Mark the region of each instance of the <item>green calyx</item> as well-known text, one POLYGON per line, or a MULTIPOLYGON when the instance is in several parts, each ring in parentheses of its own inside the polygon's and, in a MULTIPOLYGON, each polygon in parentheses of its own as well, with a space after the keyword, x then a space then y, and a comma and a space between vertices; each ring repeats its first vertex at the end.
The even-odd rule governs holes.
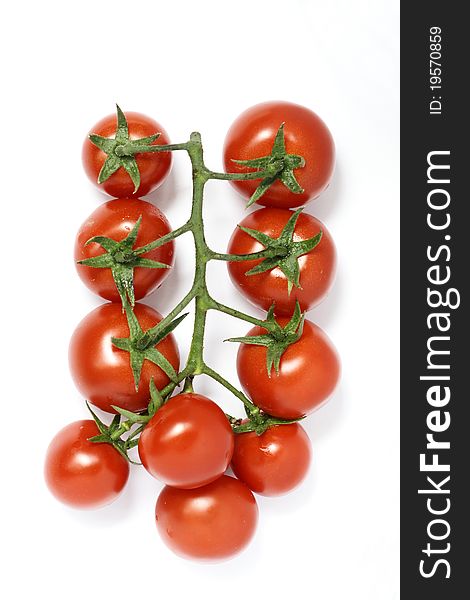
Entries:
POLYGON ((265 176, 257 187, 246 206, 247 208, 260 199, 267 191, 276 180, 280 181, 292 192, 296 194, 304 193, 304 191, 297 181, 294 174, 294 169, 305 167, 305 159, 301 156, 287 153, 285 145, 284 126, 283 122, 277 131, 270 155, 258 158, 247 160, 240 160, 232 159, 236 164, 264 172, 265 176))
POLYGON ((265 258, 257 265, 245 273, 248 276, 259 274, 273 269, 279 267, 287 278, 288 294, 290 295, 293 287, 300 287, 300 269, 298 259, 301 256, 309 253, 320 243, 322 236, 322 230, 313 237, 299 242, 294 242, 294 233, 296 224, 299 216, 303 209, 301 208, 293 213, 284 227, 279 238, 273 238, 259 231, 240 226, 240 229, 258 241, 268 250, 272 251, 273 256, 265 258))
POLYGON ((140 248, 133 249, 143 217, 141 215, 126 238, 119 242, 104 236, 95 236, 88 240, 85 245, 96 243, 100 245, 106 252, 95 257, 78 261, 78 264, 84 265, 95 268, 110 268, 120 296, 123 304, 128 300, 133 307, 135 303, 134 287, 133 283, 134 275, 134 268, 138 267, 142 268, 165 269, 170 268, 169 265, 140 256, 141 252, 140 248))
POLYGON ((150 418, 155 414, 158 409, 162 406, 165 400, 164 399, 157 388, 153 379, 151 377, 149 389, 150 393, 150 401, 148 407, 147 412, 150 418))
POLYGON ((93 133, 89 135, 90 141, 108 156, 102 167, 98 176, 98 183, 100 184, 107 180, 110 176, 120 168, 123 167, 129 175, 134 185, 134 194, 140 188, 140 172, 135 158, 135 154, 148 152, 152 152, 152 144, 160 137, 160 133, 156 133, 150 136, 134 140, 130 139, 126 117, 118 105, 116 105, 117 111, 117 127, 114 138, 107 138, 93 133))
POLYGON ((271 377, 273 365, 277 375, 279 372, 281 358, 288 347, 299 340, 302 335, 305 318, 305 314, 301 312, 300 305, 296 301, 296 306, 293 314, 289 322, 283 328, 278 324, 274 316, 274 304, 267 314, 266 322, 270 327, 270 332, 255 336, 248 336, 232 338, 225 341, 264 346, 267 348, 266 357, 266 366, 268 377, 271 377))
POLYGON ((279 419, 265 414, 260 414, 257 419, 250 418, 245 422, 238 420, 232 424, 232 429, 235 434, 240 434, 250 432, 254 432, 259 436, 261 435, 270 428, 274 426, 280 426, 295 423, 303 419, 304 417, 298 419, 288 420, 279 419))
POLYGON ((159 352, 155 346, 159 343, 176 328, 179 323, 186 317, 188 313, 179 316, 169 323, 163 325, 159 324, 145 332, 143 331, 137 318, 128 302, 124 300, 123 305, 126 315, 128 323, 130 335, 126 338, 112 338, 112 342, 114 346, 122 350, 129 352, 130 358, 130 364, 133 374, 136 392, 138 391, 141 372, 144 360, 148 360, 152 362, 162 369, 172 382, 177 382, 177 374, 170 362, 159 352))
POLYGON ((87 401, 87 406, 99 430, 99 434, 90 438, 89 441, 96 443, 106 443, 110 444, 124 457, 130 462, 134 464, 141 464, 130 459, 128 451, 138 445, 140 435, 148 422, 164 402, 163 398, 156 386, 152 377, 149 388, 150 398, 147 410, 141 414, 129 411, 116 406, 113 406, 117 413, 109 426, 101 421, 91 408, 87 401), (125 433, 127 435, 126 439, 121 438, 125 433))
POLYGON ((130 459, 128 451, 138 445, 140 436, 143 430, 152 417, 165 401, 156 386, 152 377, 149 388, 150 398, 147 410, 142 414, 129 411, 116 406, 113 406, 117 413, 113 419, 109 426, 103 423, 93 411, 87 401, 87 406, 100 432, 98 435, 89 438, 89 441, 96 443, 106 443, 110 444, 124 457, 130 462, 134 464, 141 464, 130 459), (126 439, 121 438, 125 433, 127 435, 126 439))
POLYGON ((251 407, 245 407, 245 411, 247 415, 247 419, 245 420, 226 415, 234 433, 239 434, 251 432, 255 432, 258 436, 261 435, 271 427, 275 426, 295 423, 303 419, 304 417, 288 420, 275 417, 263 412, 258 407, 255 406, 251 407))
POLYGON ((121 414, 117 414, 109 425, 104 424, 91 408, 87 401, 87 406, 97 426, 100 433, 90 438, 89 441, 95 443, 106 443, 111 445, 128 461, 135 464, 139 464, 129 458, 128 451, 138 444, 138 437, 143 429, 143 424, 133 431, 130 430, 137 421, 133 422, 129 421, 121 421, 121 414), (127 439, 122 439, 121 436, 129 431, 127 439))
POLYGON ((160 392, 156 386, 153 378, 151 378, 149 387, 150 397, 149 403, 147 409, 144 413, 135 413, 114 405, 111 407, 120 415, 126 419, 126 421, 131 427, 136 424, 146 425, 154 415, 159 408, 164 404, 164 400, 160 392))

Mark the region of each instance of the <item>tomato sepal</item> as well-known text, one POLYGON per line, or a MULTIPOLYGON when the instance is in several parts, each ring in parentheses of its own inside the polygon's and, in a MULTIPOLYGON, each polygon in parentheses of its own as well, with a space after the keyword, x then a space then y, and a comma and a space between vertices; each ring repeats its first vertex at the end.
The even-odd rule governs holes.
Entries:
MULTIPOLYGON (((278 238, 273 238, 262 232, 239 225, 239 229, 263 245, 265 249, 271 251, 272 255, 265 258, 258 264, 247 271, 244 275, 251 276, 260 274, 278 267, 284 274, 287 280, 289 296, 294 286, 300 289, 300 270, 298 258, 311 252, 321 241, 323 233, 321 231, 311 238, 298 242, 294 241, 295 226, 303 208, 301 208, 293 212, 278 238)), ((248 255, 238 255, 246 257, 248 255)))
POLYGON ((150 416, 144 414, 134 413, 133 412, 119 407, 112 404, 112 408, 122 416, 126 418, 132 425, 137 423, 144 424, 150 420, 150 416))
POLYGON ((184 313, 177 317, 170 322, 162 325, 162 322, 158 324, 154 327, 146 331, 143 335, 137 342, 137 348, 143 350, 153 347, 160 342, 166 337, 187 317, 189 313, 184 313))
POLYGON ((129 303, 124 299, 123 306, 127 320, 130 334, 129 337, 118 338, 114 337, 111 340, 113 345, 118 348, 129 353, 130 364, 134 379, 135 389, 138 391, 141 372, 145 358, 161 368, 173 383, 177 383, 177 373, 171 364, 165 356, 157 350, 155 346, 171 333, 182 320, 186 317, 188 313, 181 315, 169 323, 165 324, 161 327, 156 326, 144 332, 141 327, 139 322, 129 303))
POLYGON ((161 406, 163 405, 164 401, 163 397, 157 387, 155 383, 153 378, 151 378, 149 387, 150 395, 150 399, 147 412, 148 412, 149 417, 152 417, 161 406))
MULTIPOLYGON (((149 386, 150 398, 148 406, 146 411, 141 413, 133 412, 114 405, 111 406, 117 413, 112 422, 107 428, 105 436, 110 435, 113 440, 122 435, 123 431, 128 430, 135 424, 141 425, 129 434, 128 438, 124 440, 125 448, 129 449, 136 446, 138 442, 135 437, 139 435, 145 426, 154 415, 159 408, 164 404, 165 400, 156 386, 153 378, 151 378, 149 386), (121 423, 121 417, 123 417, 127 420, 121 423)), ((106 430, 106 426, 100 422, 101 426, 106 430)))
POLYGON ((114 139, 105 137, 92 133, 88 137, 91 142, 107 155, 107 157, 98 175, 98 184, 102 184, 121 167, 125 169, 134 184, 134 194, 138 191, 141 181, 141 177, 135 154, 139 154, 147 152, 155 152, 154 148, 151 144, 159 138, 161 134, 157 133, 146 137, 134 140, 130 139, 127 120, 123 112, 117 104, 117 127, 114 139))
POLYGON ((296 423, 304 419, 306 417, 301 417, 297 419, 286 420, 273 417, 261 412, 259 418, 253 420, 249 417, 247 421, 242 421, 236 424, 232 424, 232 429, 235 434, 240 434, 250 432, 255 432, 259 437, 271 427, 296 423))
POLYGON ((142 413, 135 413, 112 404, 112 407, 117 413, 114 417, 110 425, 105 425, 94 412, 87 402, 87 406, 95 421, 100 432, 100 434, 88 439, 95 443, 108 443, 112 445, 133 464, 141 464, 130 459, 127 453, 127 451, 137 446, 139 442, 139 438, 144 428, 157 411, 165 402, 160 392, 156 386, 152 377, 149 388, 150 394, 150 399, 147 410, 142 413), (129 433, 128 437, 122 440, 121 436, 128 431, 129 433), (135 429, 131 431, 134 425, 140 425, 135 429))
POLYGON ((271 377, 273 366, 276 374, 279 374, 280 362, 282 355, 288 347, 299 340, 303 332, 303 327, 305 319, 305 313, 302 313, 298 302, 296 302, 296 306, 293 314, 289 322, 283 328, 278 324, 274 316, 275 307, 273 304, 267 314, 266 323, 270 325, 270 331, 265 334, 254 336, 246 336, 230 338, 225 341, 264 346, 267 348, 266 357, 266 366, 268 377, 271 377))
POLYGON ((305 159, 301 156, 287 153, 285 145, 284 126, 283 122, 277 131, 270 154, 266 156, 253 159, 244 160, 232 159, 233 162, 241 166, 247 167, 268 174, 262 180, 246 204, 246 208, 248 208, 262 197, 274 183, 277 180, 281 181, 285 187, 295 194, 302 194, 304 190, 297 181, 294 174, 294 170, 305 166, 305 159))
POLYGON ((127 453, 126 442, 118 437, 116 437, 116 433, 118 432, 121 425, 121 417, 119 414, 114 417, 110 425, 108 426, 102 421, 99 418, 91 408, 88 402, 86 402, 87 407, 93 418, 97 426, 100 433, 97 435, 91 437, 88 441, 95 443, 107 443, 113 446, 127 461, 132 462, 127 453))
POLYGON ((239 434, 251 432, 255 432, 257 435, 261 435, 271 427, 279 425, 287 425, 295 423, 304 419, 304 416, 298 418, 288 419, 284 419, 279 417, 275 417, 261 410, 258 406, 254 405, 253 409, 250 411, 246 406, 245 410, 247 417, 246 419, 236 418, 226 415, 232 427, 232 429, 235 434, 239 434))
POLYGON ((127 299, 133 307, 135 303, 134 284, 134 268, 138 268, 169 269, 170 265, 139 256, 141 248, 133 249, 142 221, 142 216, 141 214, 132 229, 126 237, 120 242, 104 236, 95 236, 86 241, 85 246, 94 243, 98 244, 104 249, 105 253, 94 257, 78 261, 79 264, 94 268, 110 268, 115 283, 123 304, 127 299))

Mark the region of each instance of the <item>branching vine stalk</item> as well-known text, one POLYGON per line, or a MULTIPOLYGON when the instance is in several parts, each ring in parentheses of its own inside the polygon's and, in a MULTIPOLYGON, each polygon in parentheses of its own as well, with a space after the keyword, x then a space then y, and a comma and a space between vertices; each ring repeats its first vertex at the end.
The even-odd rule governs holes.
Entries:
MULTIPOLYGON (((200 133, 194 132, 186 144, 178 144, 178 149, 186 150, 191 161, 193 178, 192 209, 190 218, 186 224, 166 236, 166 242, 190 231, 193 237, 195 250, 195 272, 192 287, 186 295, 158 326, 163 327, 177 317, 191 301, 195 299, 195 315, 192 341, 186 366, 177 378, 181 381, 186 378, 204 374, 219 382, 241 400, 250 416, 259 412, 258 408, 240 391, 230 384, 204 362, 204 337, 207 314, 209 310, 215 310, 232 316, 252 324, 274 329, 270 324, 222 304, 217 301, 211 296, 207 287, 206 278, 207 263, 211 260, 232 260, 234 256, 217 253, 210 249, 205 239, 203 217, 204 185, 211 179, 226 179, 237 178, 239 174, 220 174, 209 170, 204 163, 202 143, 200 133)), ((272 256, 271 250, 239 259, 244 260, 272 256)), ((163 152, 171 148, 167 146, 155 146, 153 151, 163 152)), ((264 174, 259 172, 249 174, 254 178, 262 178, 264 174)), ((156 243, 161 242, 162 238, 156 242, 148 245, 146 251, 154 248, 156 243)), ((167 392, 166 388, 161 392, 165 396, 167 392)))

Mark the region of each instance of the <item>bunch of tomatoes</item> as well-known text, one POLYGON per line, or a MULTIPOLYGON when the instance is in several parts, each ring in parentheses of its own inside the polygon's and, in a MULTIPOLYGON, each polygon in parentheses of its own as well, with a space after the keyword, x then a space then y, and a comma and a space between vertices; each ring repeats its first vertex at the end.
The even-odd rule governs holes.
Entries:
POLYGON ((163 127, 145 115, 120 110, 96 123, 83 145, 83 163, 88 177, 113 198, 94 211, 79 228, 75 244, 75 259, 78 275, 89 289, 108 301, 89 313, 76 327, 70 342, 69 359, 73 381, 87 401, 93 418, 70 423, 53 438, 45 459, 45 479, 50 490, 63 504, 82 509, 99 508, 113 501, 123 491, 129 476, 129 451, 136 446, 141 463, 150 474, 165 484, 156 502, 156 521, 161 537, 169 547, 182 557, 216 561, 233 556, 248 544, 257 526, 258 510, 253 492, 272 497, 295 489, 307 473, 311 458, 311 444, 299 421, 327 400, 337 385, 340 369, 338 356, 328 336, 304 315, 325 298, 334 281, 336 254, 333 241, 325 225, 299 208, 320 195, 328 187, 334 168, 334 145, 330 132, 321 119, 308 108, 285 102, 270 102, 254 106, 240 115, 227 133, 224 150, 224 174, 210 171, 195 157, 199 133, 186 144, 171 144, 163 127), (202 218, 194 208, 198 195, 194 195, 191 221, 173 232, 165 216, 155 205, 140 198, 160 187, 170 171, 173 151, 186 150, 193 163, 193 181, 214 179, 229 180, 249 203, 264 206, 248 214, 233 232, 226 254, 214 252, 205 243, 202 218), (268 312, 264 321, 217 303, 206 289, 205 270, 196 269, 195 282, 189 296, 165 318, 150 306, 139 302, 162 284, 173 267, 175 238, 191 230, 202 262, 225 260, 234 286, 256 306, 268 312), (218 310, 255 325, 239 341, 237 369, 243 393, 204 364, 202 356, 205 311, 218 310), (213 377, 243 401, 247 418, 241 420, 225 414, 216 402, 193 391, 193 378, 203 373, 213 377), (181 371, 178 348, 172 331, 186 315, 179 314, 191 299, 196 299, 196 318, 190 357, 197 357, 181 371), (89 405, 114 415, 111 423, 105 424, 89 405), (225 474, 230 466, 235 477, 225 474))

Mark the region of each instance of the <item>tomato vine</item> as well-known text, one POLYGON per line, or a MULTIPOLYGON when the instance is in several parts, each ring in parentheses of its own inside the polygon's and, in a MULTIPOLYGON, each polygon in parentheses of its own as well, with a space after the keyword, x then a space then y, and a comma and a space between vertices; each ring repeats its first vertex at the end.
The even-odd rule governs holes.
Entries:
MULTIPOLYGON (((157 340, 168 334, 182 320, 181 313, 194 299, 195 313, 192 340, 186 365, 179 373, 173 375, 169 384, 161 390, 152 389, 153 402, 157 394, 159 403, 165 402, 177 386, 185 380, 184 391, 192 391, 192 380, 199 375, 206 375, 227 389, 243 403, 249 421, 242 424, 238 420, 228 416, 235 432, 255 431, 260 434, 273 425, 294 422, 266 415, 244 394, 205 362, 203 352, 207 313, 212 309, 265 329, 267 338, 271 338, 277 365, 283 351, 298 338, 292 331, 288 334, 276 321, 272 313, 262 320, 223 304, 216 300, 208 290, 206 279, 207 264, 212 260, 231 261, 244 261, 258 259, 279 260, 285 256, 286 251, 282 251, 274 244, 261 251, 246 255, 234 255, 216 252, 209 247, 205 239, 203 215, 204 187, 209 180, 265 180, 282 174, 282 155, 278 156, 274 167, 270 163, 267 168, 245 173, 223 173, 212 171, 205 166, 201 136, 198 132, 193 132, 188 141, 183 143, 153 146, 139 146, 139 152, 171 152, 181 150, 187 152, 192 166, 192 207, 189 219, 180 227, 150 243, 132 251, 133 265, 138 266, 140 256, 190 232, 193 236, 195 252, 195 272, 191 288, 176 306, 154 328, 143 333, 135 343, 132 334, 136 325, 132 307, 133 295, 128 288, 120 295, 127 316, 131 336, 125 344, 123 339, 113 339, 113 344, 123 350, 130 351, 131 365, 133 353, 142 352, 142 358, 147 358, 145 350, 154 346, 157 340)), ((108 436, 108 441, 117 447, 120 452, 126 452, 130 445, 119 439, 136 423, 146 423, 152 415, 134 415, 116 406, 115 410, 126 419, 108 436)), ((95 441, 103 442, 106 436, 104 423, 99 422, 101 434, 95 441)), ((277 144, 283 146, 280 141, 284 132, 281 126, 277 138, 277 144)), ((299 312, 296 326, 301 334, 301 320, 299 312)), ((120 153, 125 156, 126 148, 119 146, 120 153)), ((132 436, 132 447, 138 441, 132 436)), ((94 261, 100 266, 103 258, 94 261)), ((93 259, 86 264, 93 266, 93 259)), ((239 337, 229 341, 240 341, 239 337)), ((136 375, 136 388, 139 383, 136 375)))
POLYGON ((313 111, 287 103, 266 103, 248 110, 238 119, 249 126, 240 136, 231 127, 224 148, 224 172, 211 171, 205 164, 201 135, 194 131, 186 142, 173 144, 157 122, 142 114, 117 112, 116 121, 110 115, 98 122, 83 145, 83 164, 89 177, 115 199, 94 211, 82 225, 76 238, 75 253, 78 274, 89 288, 111 302, 103 304, 84 317, 72 335, 69 352, 72 377, 85 398, 94 420, 78 421, 59 431, 49 446, 45 464, 45 479, 52 493, 67 505, 94 508, 115 500, 125 485, 129 474, 130 450, 136 449, 146 471, 166 485, 156 503, 155 519, 162 538, 177 553, 189 558, 229 558, 248 544, 256 527, 258 509, 252 490, 272 497, 292 490, 305 477, 311 457, 309 437, 298 422, 330 396, 339 378, 339 357, 325 333, 305 317, 305 312, 325 296, 334 278, 335 248, 328 231, 319 220, 298 210, 287 210, 315 198, 328 184, 334 161, 334 144, 328 129, 313 111), (203 212, 205 186, 209 180, 228 181, 239 187, 249 206, 255 202, 268 206, 249 214, 234 231, 226 253, 214 251, 206 242, 203 212), (173 151, 185 151, 193 167, 191 211, 186 223, 174 230, 157 207, 141 198, 160 185, 170 171, 173 151), (254 326, 244 335, 224 340, 240 344, 236 367, 243 392, 208 364, 203 353, 208 312, 225 314, 254 326), (195 256, 194 276, 189 290, 165 317, 139 301, 161 284, 173 263, 175 239, 191 233, 195 256), (219 302, 207 287, 207 265, 212 261, 226 261, 230 278, 243 294, 267 312, 262 320, 219 302), (203 374, 231 392, 243 405, 247 418, 237 418, 225 413, 216 402, 195 392, 194 379, 203 374), (184 320, 194 302, 194 325, 186 364, 182 367, 172 331, 184 320), (210 519, 205 510, 192 511, 199 498, 210 499, 210 519), (268 120, 266 138, 259 144, 259 122, 256 115, 268 120), (106 425, 94 411, 93 405, 115 416, 106 425), (231 463, 237 479, 224 474, 231 463))

